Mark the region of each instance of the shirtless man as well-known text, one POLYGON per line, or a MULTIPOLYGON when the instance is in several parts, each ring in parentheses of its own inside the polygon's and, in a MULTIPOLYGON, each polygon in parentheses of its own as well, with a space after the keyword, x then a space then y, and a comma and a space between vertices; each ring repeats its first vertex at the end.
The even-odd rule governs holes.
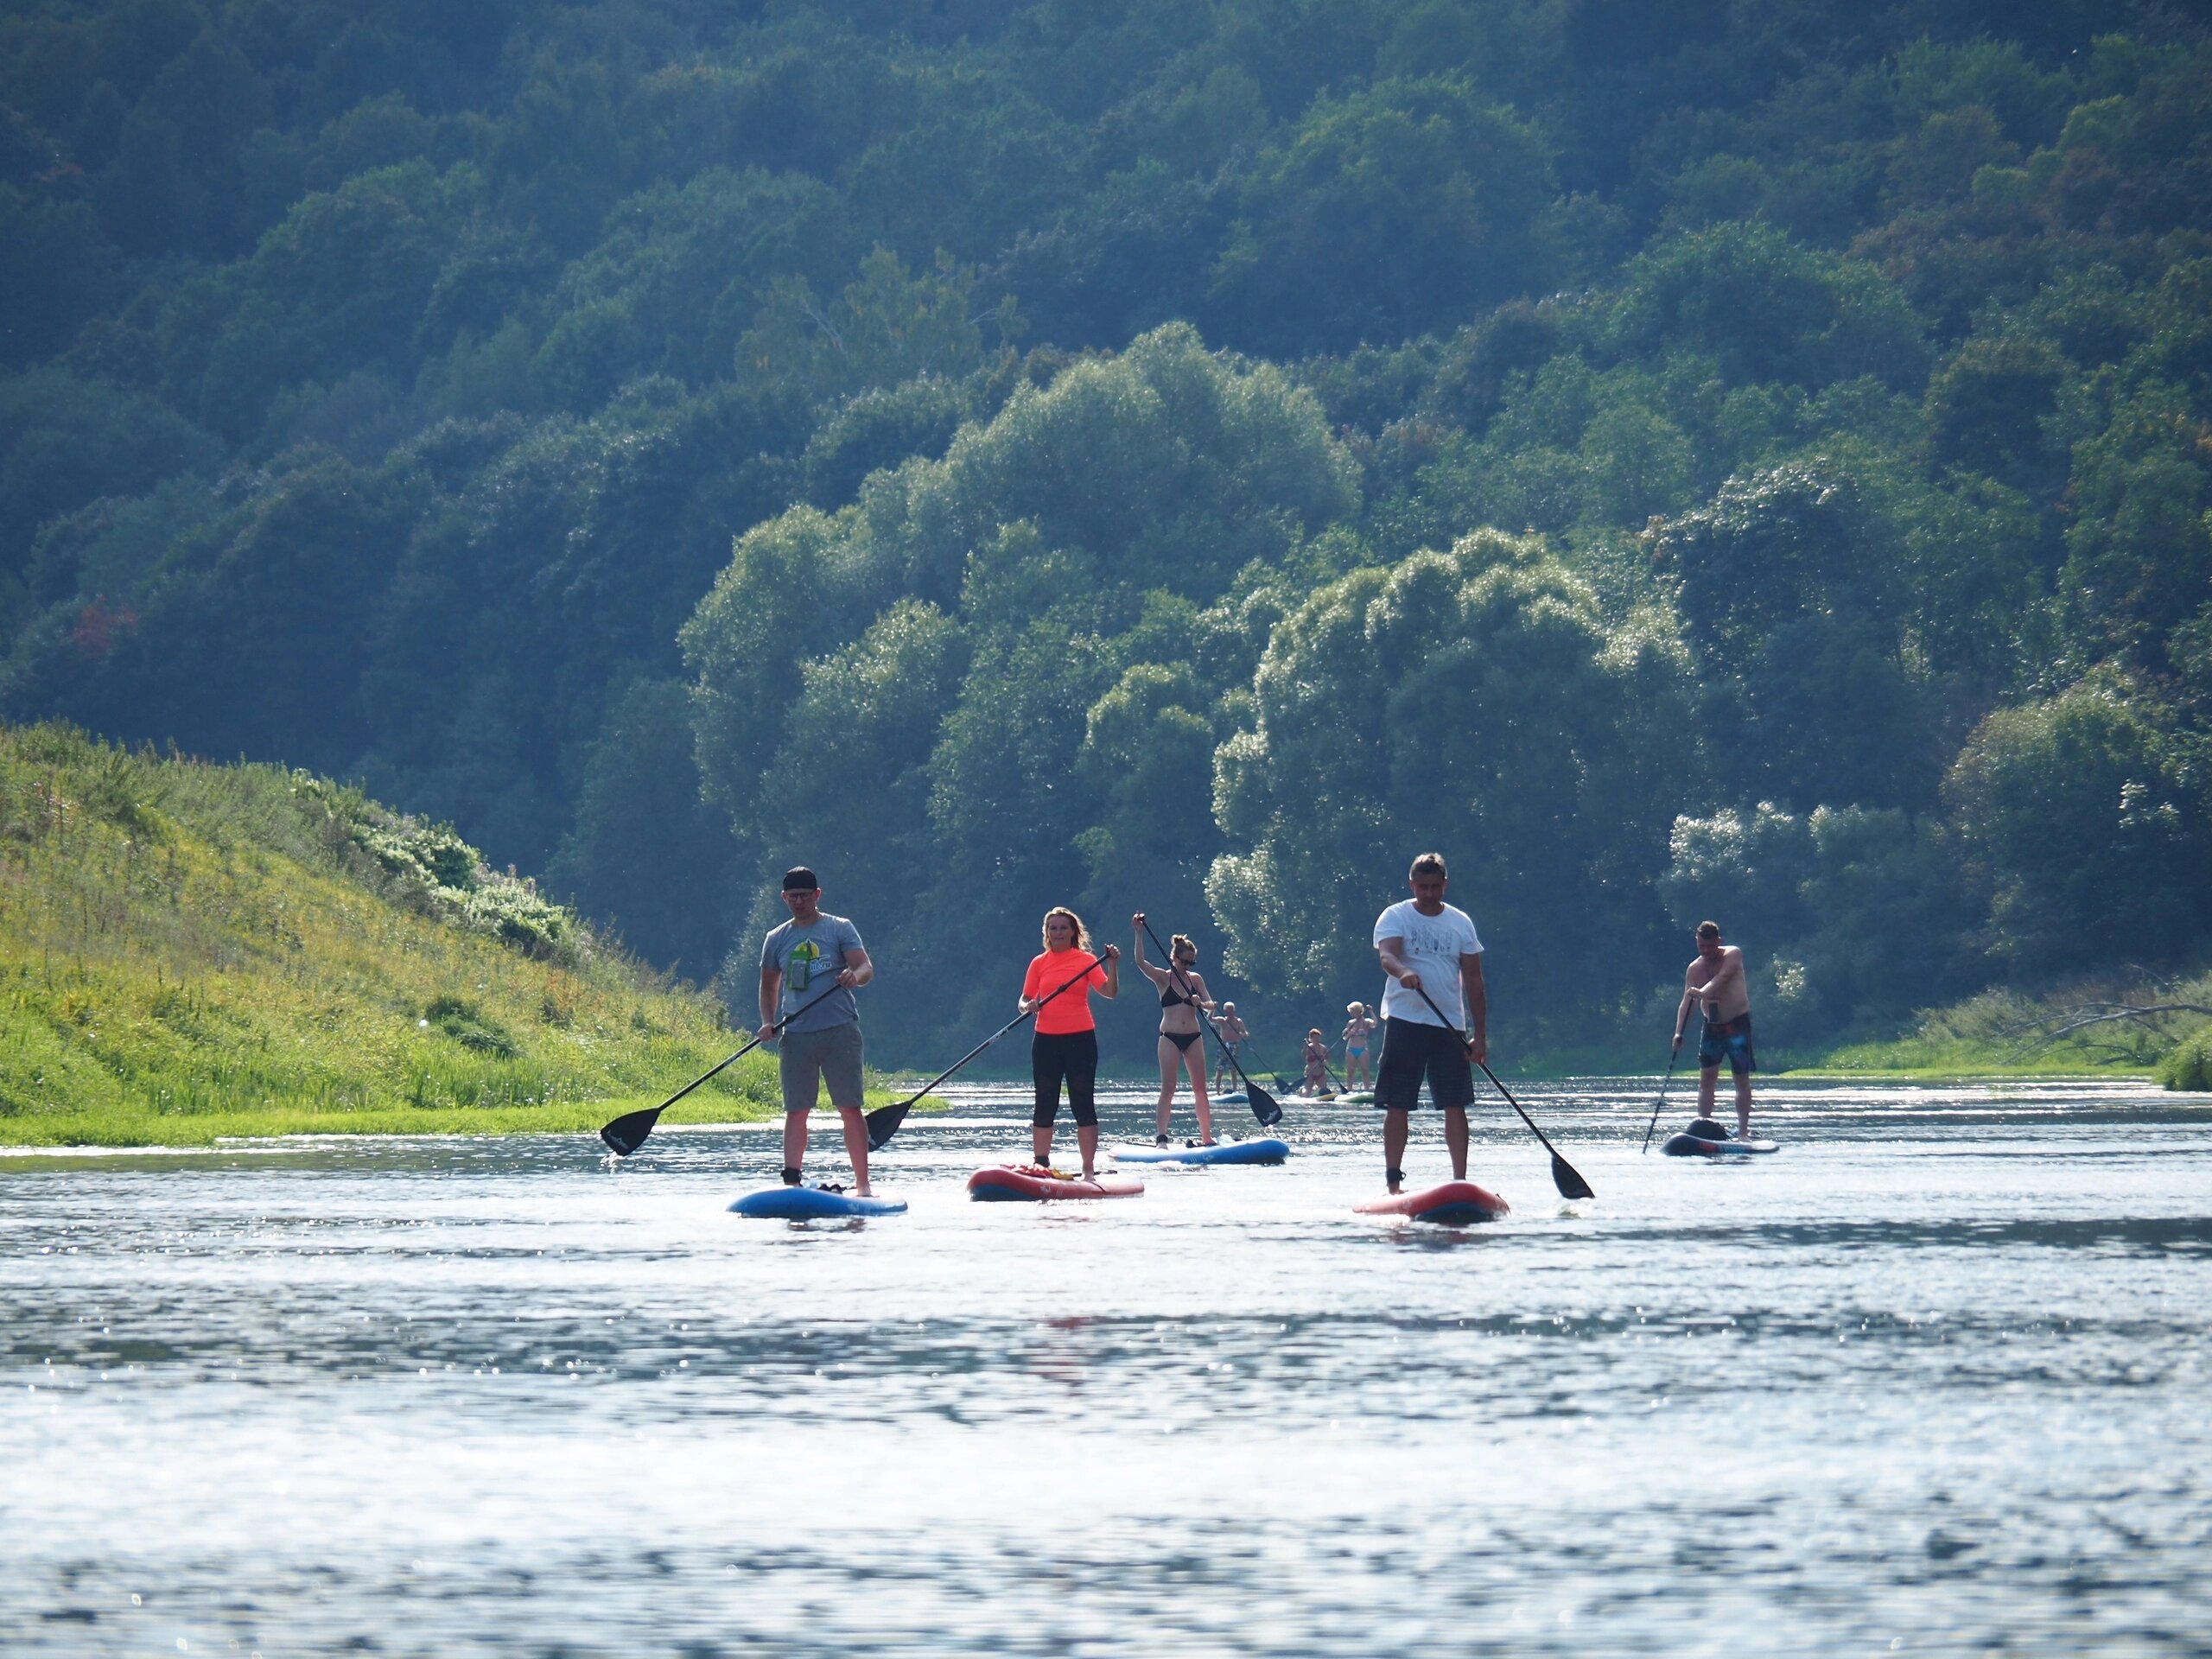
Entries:
POLYGON ((1698 1051, 1700 1065, 1699 1115, 1709 1120, 1714 1106, 1719 1069, 1725 1056, 1733 1076, 1738 1138, 1749 1139, 1752 1073, 1755 1068, 1747 989, 1740 947, 1722 944, 1719 925, 1709 920, 1701 922, 1694 932, 1698 954, 1687 967, 1684 995, 1678 1007, 1672 1047, 1680 1051, 1691 1009, 1702 1002, 1704 1012, 1703 1034, 1698 1051))
POLYGON ((1217 1043, 1231 1059, 1239 1058, 1242 1045, 1249 1036, 1249 1027, 1237 1014, 1234 1001, 1225 1001, 1221 1004, 1220 1014, 1213 1022, 1217 1043))

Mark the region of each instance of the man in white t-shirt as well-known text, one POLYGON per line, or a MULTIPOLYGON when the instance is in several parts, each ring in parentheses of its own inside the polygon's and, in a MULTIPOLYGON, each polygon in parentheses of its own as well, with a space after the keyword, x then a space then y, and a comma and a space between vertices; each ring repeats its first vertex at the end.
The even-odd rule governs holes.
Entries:
POLYGON ((1408 874, 1413 898, 1386 908, 1376 923, 1373 941, 1388 980, 1382 1001, 1384 1037, 1375 1082, 1376 1105, 1385 1112, 1386 1174, 1390 1192, 1402 1192, 1410 1116, 1425 1075, 1432 1102, 1445 1113, 1446 1139, 1455 1180, 1466 1179, 1469 1138, 1466 1110, 1472 1096, 1472 1063, 1486 1059, 1486 994, 1481 958, 1484 949, 1470 916, 1443 901, 1448 878, 1442 855, 1431 852, 1416 858, 1408 874))

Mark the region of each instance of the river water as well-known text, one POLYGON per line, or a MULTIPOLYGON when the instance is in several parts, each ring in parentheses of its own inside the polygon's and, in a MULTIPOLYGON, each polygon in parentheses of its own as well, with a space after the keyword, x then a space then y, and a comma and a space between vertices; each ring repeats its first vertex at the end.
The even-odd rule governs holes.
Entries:
MULTIPOLYGON (((724 1207, 780 1162, 772 1131, 664 1129, 619 1171, 582 1139, 326 1141, 191 1154, 0 1157, 0 1643, 10 1654, 2207 1654, 2212 1640, 2212 1116, 2134 1085, 1767 1088, 1759 1124, 1784 1150, 1728 1168, 1668 1159, 1639 1150, 1649 1084, 1532 1084, 1522 1097, 1599 1196, 1561 1202, 1541 1149, 1503 1107, 1478 1112, 1473 1174, 1514 1204, 1510 1220, 1460 1232, 1353 1216, 1381 1188, 1378 1127, 1368 1109, 1294 1104, 1285 1166, 1151 1173, 1141 1199, 1050 1207, 968 1203, 965 1175, 1025 1146, 1023 1116, 1005 1090, 978 1090, 950 1122, 912 1119, 878 1170, 908 1215, 810 1227, 740 1220, 724 1207)), ((1433 1122, 1421 1123, 1408 1164, 1416 1186, 1448 1173, 1433 1122)), ((1109 1099, 1109 1138, 1148 1130, 1148 1104, 1109 1099)))

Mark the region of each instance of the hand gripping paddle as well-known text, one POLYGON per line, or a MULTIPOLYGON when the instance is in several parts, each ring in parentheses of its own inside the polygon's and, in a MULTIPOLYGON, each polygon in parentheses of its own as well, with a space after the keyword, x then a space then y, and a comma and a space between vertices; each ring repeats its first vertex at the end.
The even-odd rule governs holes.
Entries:
POLYGON ((1035 1007, 1020 1014, 908 1097, 866 1115, 870 1151, 880 1151, 896 1132, 913 1106, 929 1092, 1064 992, 1085 981, 1102 963, 1102 959, 1094 956, 1082 970, 1040 999, 1035 1007))

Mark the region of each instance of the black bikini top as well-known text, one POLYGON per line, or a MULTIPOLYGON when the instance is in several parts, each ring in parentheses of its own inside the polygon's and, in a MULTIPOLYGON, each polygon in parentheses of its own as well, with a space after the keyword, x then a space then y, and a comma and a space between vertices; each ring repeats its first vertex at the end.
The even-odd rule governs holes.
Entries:
POLYGON ((1163 1009, 1183 1005, 1195 1006, 1195 998, 1178 994, 1173 988, 1173 980, 1162 987, 1160 997, 1160 1005, 1163 1009))

